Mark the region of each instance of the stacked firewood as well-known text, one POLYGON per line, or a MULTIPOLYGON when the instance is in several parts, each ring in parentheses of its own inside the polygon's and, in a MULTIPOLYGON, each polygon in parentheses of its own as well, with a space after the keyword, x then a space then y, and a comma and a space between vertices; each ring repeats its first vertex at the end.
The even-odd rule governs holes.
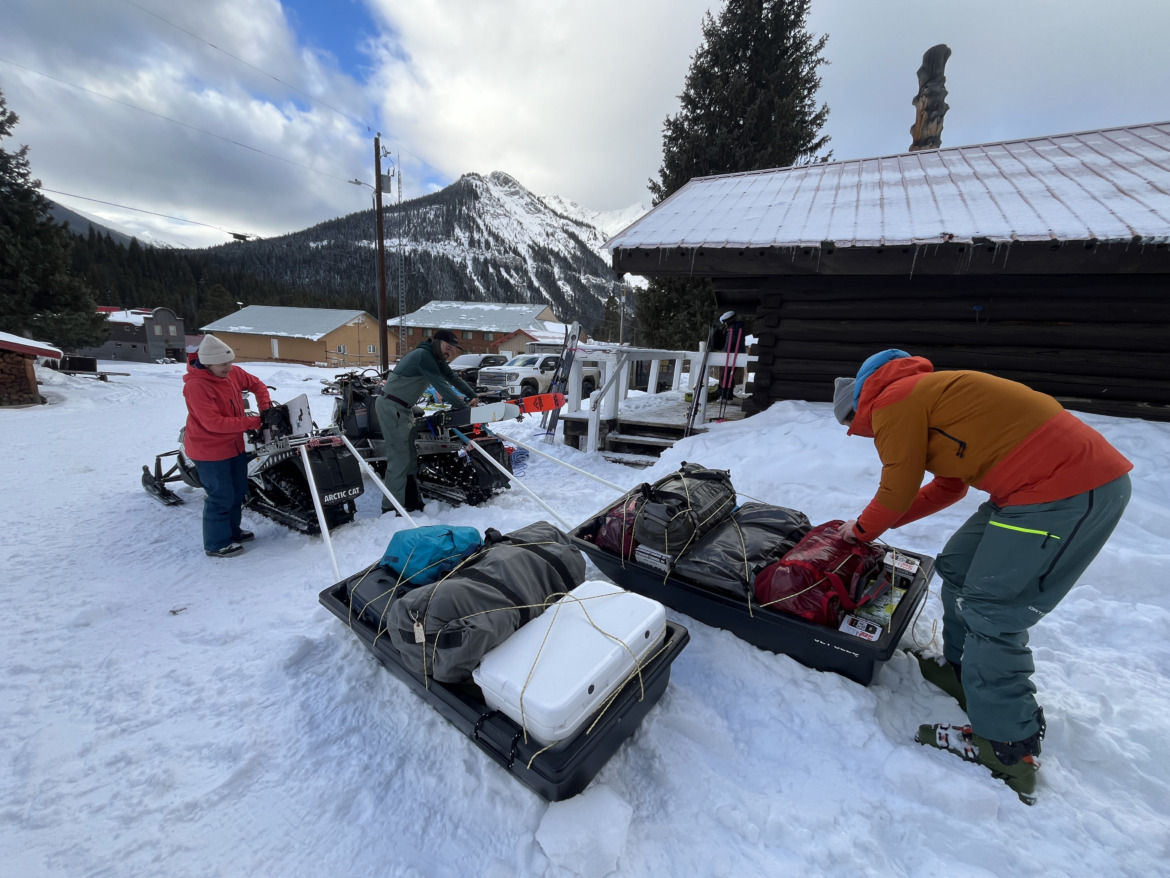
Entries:
POLYGON ((0 351, 0 406, 35 404, 43 401, 39 393, 33 365, 33 358, 22 354, 10 351, 0 351))

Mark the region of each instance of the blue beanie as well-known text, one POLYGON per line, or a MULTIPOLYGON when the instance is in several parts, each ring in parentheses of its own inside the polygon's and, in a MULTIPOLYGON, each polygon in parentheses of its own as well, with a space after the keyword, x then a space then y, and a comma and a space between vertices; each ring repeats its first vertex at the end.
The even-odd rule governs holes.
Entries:
POLYGON ((853 392, 853 409, 857 409, 864 382, 873 373, 886 364, 897 359, 910 357, 910 354, 899 349, 888 349, 871 356, 864 361, 857 374, 853 392))

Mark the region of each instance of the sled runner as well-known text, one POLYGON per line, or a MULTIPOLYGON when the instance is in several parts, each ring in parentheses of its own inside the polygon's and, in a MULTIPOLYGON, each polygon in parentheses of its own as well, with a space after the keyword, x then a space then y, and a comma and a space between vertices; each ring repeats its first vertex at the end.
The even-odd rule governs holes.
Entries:
POLYGON ((351 629, 377 660, 522 783, 547 800, 559 801, 580 793, 637 727, 667 688, 671 665, 690 637, 685 628, 667 621, 660 605, 605 583, 585 583, 571 590, 564 587, 584 574, 584 561, 569 539, 543 521, 505 536, 489 530, 483 550, 461 561, 445 579, 413 589, 387 568, 376 564, 321 591, 319 601, 351 629), (479 669, 465 670, 469 651, 494 642, 482 655, 486 676, 474 680, 479 669), (544 568, 550 578, 544 586, 531 576, 544 568), (538 604, 525 603, 533 593, 547 595, 538 604), (398 631, 412 618, 415 631, 398 631), (430 607, 446 621, 431 619, 430 607), (522 703, 531 716, 513 709, 522 703), (442 682, 432 670, 455 682, 442 682), (495 692, 489 699, 481 685, 495 692), (492 552, 506 553, 493 561, 492 552), (413 610, 400 602, 413 601, 413 610))
POLYGON ((868 686, 882 665, 890 659, 925 598, 935 559, 919 553, 894 549, 890 556, 901 565, 897 570, 890 561, 883 573, 889 580, 871 584, 869 594, 881 597, 841 619, 840 628, 827 626, 760 604, 753 591, 756 575, 792 549, 809 531, 808 519, 797 511, 753 502, 739 507, 726 519, 676 556, 638 542, 635 531, 648 486, 639 486, 576 527, 569 536, 606 576, 622 587, 654 599, 701 622, 724 629, 758 647, 788 656, 813 669, 835 672, 868 686))

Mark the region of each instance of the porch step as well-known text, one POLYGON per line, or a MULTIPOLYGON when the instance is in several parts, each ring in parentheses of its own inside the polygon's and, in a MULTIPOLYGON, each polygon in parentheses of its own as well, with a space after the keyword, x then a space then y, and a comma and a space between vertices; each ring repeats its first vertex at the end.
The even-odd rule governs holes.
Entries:
POLYGON ((643 445, 652 445, 666 447, 672 447, 678 439, 671 437, 639 435, 619 432, 610 432, 607 436, 607 440, 614 442, 618 442, 643 445))
POLYGON ((658 462, 658 458, 653 456, 619 452, 603 451, 601 453, 604 458, 609 461, 635 467, 643 468, 651 466, 658 462))

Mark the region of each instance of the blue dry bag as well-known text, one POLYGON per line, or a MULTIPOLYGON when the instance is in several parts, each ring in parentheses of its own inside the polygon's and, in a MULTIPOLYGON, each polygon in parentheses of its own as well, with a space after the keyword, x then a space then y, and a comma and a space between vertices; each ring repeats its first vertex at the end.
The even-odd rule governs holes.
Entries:
POLYGON ((393 535, 379 564, 397 575, 403 585, 418 586, 429 584, 440 579, 453 569, 464 559, 483 547, 480 533, 473 527, 436 525, 400 531, 393 535))

